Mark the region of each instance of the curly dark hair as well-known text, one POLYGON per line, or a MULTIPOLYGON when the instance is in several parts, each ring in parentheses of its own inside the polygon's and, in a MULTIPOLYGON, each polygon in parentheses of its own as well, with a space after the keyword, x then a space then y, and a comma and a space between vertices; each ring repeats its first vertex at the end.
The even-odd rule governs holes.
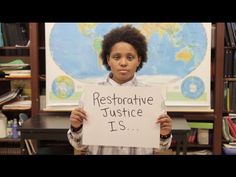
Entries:
POLYGON ((136 50, 139 57, 141 57, 141 61, 136 71, 140 70, 143 66, 143 62, 146 62, 147 60, 147 44, 145 36, 137 29, 136 28, 131 26, 132 25, 126 25, 124 26, 115 28, 105 35, 104 36, 102 43, 102 50, 100 54, 100 56, 102 60, 103 65, 105 66, 107 70, 111 70, 110 66, 108 64, 107 60, 107 56, 109 56, 111 51, 111 49, 116 43, 121 42, 126 42, 132 45, 136 50))

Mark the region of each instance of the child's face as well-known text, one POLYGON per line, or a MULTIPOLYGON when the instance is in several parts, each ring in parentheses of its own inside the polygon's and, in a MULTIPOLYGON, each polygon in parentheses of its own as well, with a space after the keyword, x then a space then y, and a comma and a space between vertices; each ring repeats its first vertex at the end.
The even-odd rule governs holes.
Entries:
POLYGON ((107 59, 108 61, 108 65, 110 66, 113 76, 113 80, 120 84, 122 84, 132 79, 136 70, 139 65, 141 61, 141 57, 138 57, 138 56, 137 52, 133 46, 128 43, 124 42, 118 42, 111 48, 111 52, 107 59))

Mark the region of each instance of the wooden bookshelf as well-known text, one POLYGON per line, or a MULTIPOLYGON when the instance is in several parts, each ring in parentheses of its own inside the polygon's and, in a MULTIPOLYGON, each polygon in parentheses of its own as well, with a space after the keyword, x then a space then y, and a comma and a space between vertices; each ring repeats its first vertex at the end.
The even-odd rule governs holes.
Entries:
MULTIPOLYGON (((31 45, 23 46, 8 46, 0 47, 0 64, 1 62, 3 68, 5 64, 6 65, 9 65, 9 62, 12 62, 19 59, 24 62, 29 70, 31 69, 31 64, 34 63, 34 56, 32 52, 32 45, 30 44, 31 45)), ((19 85, 27 85, 23 83, 31 83, 32 76, 28 76, 26 77, 25 75, 23 76, 10 77, 0 78, 0 94, 5 94, 5 93, 10 91, 16 88, 13 88, 13 83, 14 83, 18 82, 22 84, 19 85)), ((16 139, 10 138, 1 138, 0 141, 0 154, 2 155, 6 154, 7 156, 8 154, 15 155, 19 155, 21 151, 20 148, 20 138, 16 139)), ((19 114, 21 113, 25 113, 29 116, 31 116, 31 109, 23 110, 2 110, 2 106, 0 106, 2 113, 6 115, 7 119, 7 120, 11 120, 15 118, 19 120, 19 114)), ((32 30, 29 28, 34 24, 30 23, 21 23, 22 26, 23 24, 26 28, 26 33, 28 36, 27 41, 28 39, 28 45, 29 41, 33 41, 32 30)), ((29 91, 30 93, 26 96, 30 98, 32 97, 31 93, 31 87, 29 88, 25 88, 24 86, 23 91, 19 97, 23 98, 25 93, 29 91)), ((4 38, 4 45, 6 45, 6 38, 4 38)), ((23 29, 21 29, 22 34, 23 33, 23 29)), ((13 36, 16 35, 15 33, 13 36)))

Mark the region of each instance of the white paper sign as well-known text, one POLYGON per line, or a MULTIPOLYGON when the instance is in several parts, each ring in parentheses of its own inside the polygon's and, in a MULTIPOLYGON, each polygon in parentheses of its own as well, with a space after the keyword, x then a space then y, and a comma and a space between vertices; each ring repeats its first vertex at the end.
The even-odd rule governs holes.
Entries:
POLYGON ((161 87, 130 87, 126 86, 118 87, 106 86, 90 85, 85 89, 84 102, 84 109, 87 113, 88 120, 84 122, 82 143, 85 145, 94 145, 117 146, 139 147, 154 148, 159 148, 160 140, 160 124, 157 124, 156 121, 161 112, 161 103, 162 99, 161 94, 161 87))

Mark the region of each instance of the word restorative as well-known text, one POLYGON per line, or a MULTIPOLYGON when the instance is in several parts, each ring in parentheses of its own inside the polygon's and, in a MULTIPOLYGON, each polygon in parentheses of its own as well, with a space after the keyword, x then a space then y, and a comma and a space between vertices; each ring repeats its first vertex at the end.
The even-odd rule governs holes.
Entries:
POLYGON ((138 97, 136 94, 132 97, 122 97, 116 96, 116 95, 114 92, 112 96, 108 96, 106 97, 100 96, 100 93, 98 92, 94 92, 93 95, 93 105, 101 107, 101 105, 105 105, 105 104, 117 106, 118 105, 135 105, 140 106, 148 104, 148 105, 152 105, 154 100, 153 97, 149 96, 150 97, 138 97))

